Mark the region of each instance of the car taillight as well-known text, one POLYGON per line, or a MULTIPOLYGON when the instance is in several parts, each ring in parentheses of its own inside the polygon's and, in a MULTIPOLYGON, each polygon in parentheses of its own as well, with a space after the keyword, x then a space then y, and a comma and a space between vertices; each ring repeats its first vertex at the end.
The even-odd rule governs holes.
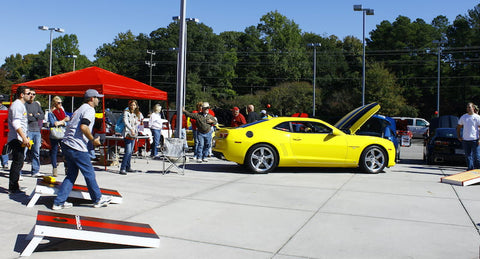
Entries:
POLYGON ((435 143, 436 145, 440 145, 447 146, 449 145, 449 142, 448 141, 436 140, 435 143))
POLYGON ((228 135, 228 133, 219 133, 219 137, 225 139, 228 135))

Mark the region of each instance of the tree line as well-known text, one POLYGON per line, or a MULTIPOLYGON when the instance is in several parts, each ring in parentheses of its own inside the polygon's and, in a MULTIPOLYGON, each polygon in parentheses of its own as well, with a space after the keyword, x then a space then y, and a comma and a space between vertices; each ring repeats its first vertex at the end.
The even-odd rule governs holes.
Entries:
MULTIPOLYGON (((312 113, 313 93, 313 48, 306 46, 310 43, 321 43, 316 48, 316 78, 315 103, 316 117, 327 120, 332 120, 361 105, 362 91, 362 41, 352 36, 341 39, 334 35, 324 36, 302 31, 296 23, 276 11, 272 11, 262 16, 256 26, 248 26, 243 32, 227 31, 217 34, 205 24, 187 21, 186 107, 192 109, 197 101, 209 101, 212 106, 228 108, 253 104, 259 109, 268 109, 269 113, 286 116, 299 112, 312 113)), ((465 111, 465 102, 479 102, 480 24, 480 3, 463 15, 458 15, 451 24, 444 15, 439 15, 429 23, 421 19, 412 20, 404 16, 399 16, 392 22, 384 20, 370 32, 366 44, 366 103, 377 102, 382 106, 381 113, 390 116, 420 116, 428 119, 434 116, 437 106, 438 65, 440 68, 440 115, 459 115, 465 111)), ((110 42, 98 47, 92 62, 78 50, 78 40, 75 34, 67 34, 53 40, 53 75, 72 71, 73 60, 66 55, 77 55, 76 70, 94 65, 148 84, 151 80, 152 86, 168 92, 170 106, 174 107, 176 87, 177 53, 179 22, 172 22, 166 27, 159 28, 148 34, 133 35, 130 31, 120 33, 110 42), (150 59, 153 63, 151 79, 150 74, 150 59)), ((49 43, 45 49, 36 54, 11 54, 0 68, 0 90, 4 93, 9 93, 11 85, 49 76, 49 43)))

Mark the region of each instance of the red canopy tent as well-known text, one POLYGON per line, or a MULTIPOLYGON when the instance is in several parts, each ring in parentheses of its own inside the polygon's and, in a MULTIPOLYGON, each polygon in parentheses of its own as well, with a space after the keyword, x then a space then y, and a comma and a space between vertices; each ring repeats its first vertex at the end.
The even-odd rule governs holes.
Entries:
POLYGON ((91 89, 96 89, 99 93, 104 95, 102 103, 103 119, 103 129, 105 129, 105 98, 153 100, 167 100, 167 93, 163 91, 150 86, 133 79, 93 66, 88 68, 49 77, 22 83, 16 84, 12 86, 12 92, 15 93, 16 89, 22 85, 34 88, 37 94, 83 97, 86 90, 91 89))
POLYGON ((116 74, 98 67, 93 66, 88 68, 49 77, 22 83, 16 84, 11 87, 14 93, 18 87, 22 85, 28 86, 34 88, 37 94, 83 97, 86 89, 96 89, 100 94, 104 94, 106 98, 131 99, 156 100, 167 100, 167 92, 155 88, 130 78, 116 74))

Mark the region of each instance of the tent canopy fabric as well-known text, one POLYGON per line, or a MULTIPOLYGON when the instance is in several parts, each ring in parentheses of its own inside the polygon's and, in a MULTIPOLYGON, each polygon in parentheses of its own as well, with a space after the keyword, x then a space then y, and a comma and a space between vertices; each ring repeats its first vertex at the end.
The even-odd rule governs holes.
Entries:
POLYGON ((34 88, 37 94, 83 97, 86 89, 96 89, 100 94, 104 94, 106 98, 127 99, 160 100, 167 100, 167 93, 163 91, 150 86, 133 79, 93 66, 88 68, 49 77, 22 83, 16 84, 11 87, 14 93, 18 87, 22 85, 34 88))

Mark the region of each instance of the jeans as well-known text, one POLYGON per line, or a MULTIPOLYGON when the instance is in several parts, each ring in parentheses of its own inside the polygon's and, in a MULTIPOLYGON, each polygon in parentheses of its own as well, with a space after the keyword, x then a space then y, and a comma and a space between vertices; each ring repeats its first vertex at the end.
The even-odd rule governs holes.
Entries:
POLYGON ((478 140, 470 140, 472 141, 463 140, 462 142, 466 158, 467 166, 468 170, 472 170, 480 167, 479 166, 478 140))
POLYGON ((28 153, 29 152, 30 152, 32 161, 31 162, 32 167, 31 170, 31 175, 39 173, 40 165, 40 157, 41 137, 41 133, 39 132, 33 132, 29 131, 28 133, 28 137, 32 140, 33 140, 33 145, 30 150, 26 149, 28 153))
POLYGON ((66 177, 63 182, 59 188, 57 195, 54 201, 55 206, 62 205, 67 199, 70 193, 78 175, 78 170, 83 174, 92 201, 97 202, 101 199, 101 192, 96 180, 93 166, 92 166, 88 152, 83 152, 75 150, 62 143, 61 145, 62 149, 68 168, 66 177))
POLYGON ((198 141, 197 150, 197 159, 203 159, 207 158, 209 154, 209 150, 211 146, 212 138, 212 134, 210 130, 208 133, 204 133, 198 132, 198 136, 197 137, 198 141))
POLYGON ((127 170, 131 169, 131 159, 134 147, 135 141, 134 139, 128 139, 124 138, 125 146, 125 151, 121 165, 120 169, 123 170, 127 169, 127 170))
POLYGON ((8 166, 9 155, 7 153, 6 155, 2 155, 1 158, 2 167, 3 166, 8 166))
POLYGON ((151 156, 153 157, 158 155, 158 149, 157 149, 160 144, 161 134, 161 130, 157 129, 151 129, 151 130, 153 137, 153 141, 151 147, 151 156))
POLYGON ((12 161, 10 169, 9 178, 9 190, 11 191, 15 191, 19 190, 19 186, 18 181, 19 181, 20 173, 22 169, 24 161, 24 157, 25 147, 22 147, 22 142, 17 139, 16 139, 9 141, 9 145, 12 151, 12 161))
POLYGON ((195 159, 197 157, 198 157, 197 149, 198 141, 198 130, 192 130, 194 143, 193 150, 195 159))
POLYGON ((50 138, 51 148, 50 152, 51 162, 53 168, 57 168, 57 163, 58 147, 61 141, 61 139, 54 139, 50 138))

